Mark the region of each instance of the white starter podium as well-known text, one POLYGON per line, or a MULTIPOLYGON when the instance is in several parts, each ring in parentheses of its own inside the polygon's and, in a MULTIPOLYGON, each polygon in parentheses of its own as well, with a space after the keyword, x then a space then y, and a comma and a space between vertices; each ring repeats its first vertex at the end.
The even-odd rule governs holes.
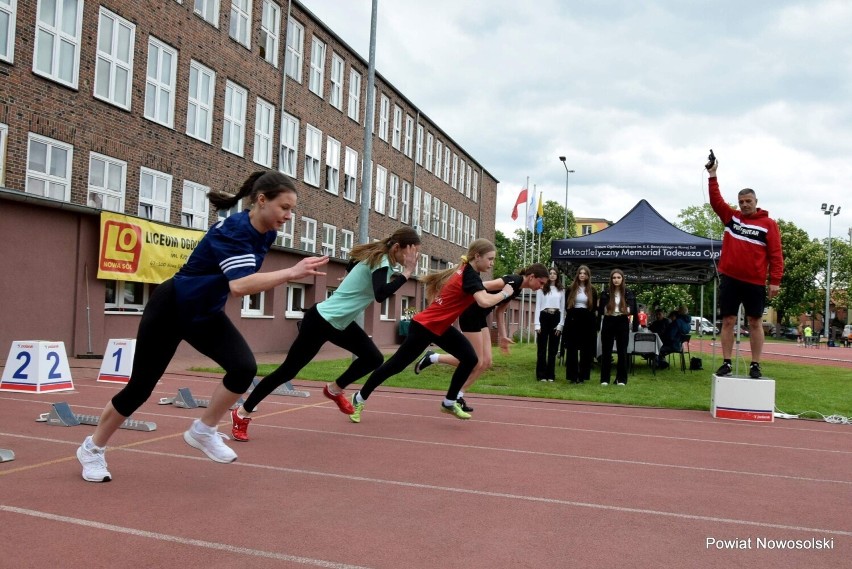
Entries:
POLYGON ((48 341, 35 340, 31 341, 13 341, 8 356, 0 384, 0 391, 28 392, 35 393, 65 391, 74 389, 65 347, 63 341, 48 341))
POLYGON ((714 374, 712 378, 711 391, 711 413, 714 418, 758 422, 774 422, 775 394, 775 380, 769 379, 754 379, 728 376, 720 377, 714 374))
POLYGON ((110 339, 107 345, 102 364, 97 380, 99 382, 123 383, 126 384, 129 380, 131 374, 133 361, 135 353, 136 339, 110 339))

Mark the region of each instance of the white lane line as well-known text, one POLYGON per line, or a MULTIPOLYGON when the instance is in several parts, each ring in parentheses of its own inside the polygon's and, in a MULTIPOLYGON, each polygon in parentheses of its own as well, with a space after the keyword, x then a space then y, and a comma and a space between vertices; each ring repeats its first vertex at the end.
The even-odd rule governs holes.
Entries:
POLYGON ((84 519, 58 515, 40 511, 4 505, 0 505, 0 510, 11 513, 19 514, 64 523, 72 524, 94 529, 103 530, 162 541, 226 552, 241 555, 271 559, 330 569, 369 569, 365 567, 262 550, 231 545, 223 543, 193 539, 161 533, 142 530, 84 519))

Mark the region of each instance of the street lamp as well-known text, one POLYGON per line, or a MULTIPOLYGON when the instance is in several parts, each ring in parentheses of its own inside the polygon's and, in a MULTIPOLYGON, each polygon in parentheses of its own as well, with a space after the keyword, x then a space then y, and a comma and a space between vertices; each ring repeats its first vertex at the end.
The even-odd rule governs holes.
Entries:
POLYGON ((560 156, 559 158, 565 168, 566 172, 565 197, 564 225, 564 234, 563 238, 567 238, 568 220, 568 193, 569 177, 570 173, 574 173, 576 171, 567 169, 566 156, 560 156))
POLYGON ((822 203, 821 209, 825 215, 829 216, 828 251, 826 282, 826 289, 825 312, 823 332, 827 340, 829 339, 830 307, 831 264, 831 221, 832 217, 839 215, 841 209, 840 205, 835 212, 835 204, 822 203))

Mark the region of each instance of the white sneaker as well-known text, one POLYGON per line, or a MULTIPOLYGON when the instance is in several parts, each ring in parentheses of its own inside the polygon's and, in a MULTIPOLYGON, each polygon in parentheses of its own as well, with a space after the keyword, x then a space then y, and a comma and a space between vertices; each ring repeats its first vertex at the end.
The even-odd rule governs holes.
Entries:
POLYGON ((204 452, 211 460, 222 463, 229 463, 237 460, 237 454, 223 442, 223 435, 216 430, 211 434, 204 434, 196 431, 195 424, 200 421, 196 419, 188 430, 184 432, 184 441, 191 446, 204 452))
POLYGON ((111 480, 111 475, 107 468, 107 463, 105 459, 105 449, 99 449, 92 444, 93 450, 86 450, 86 444, 91 442, 91 435, 85 439, 83 444, 77 450, 76 455, 82 467, 82 476, 84 480, 91 482, 107 482, 111 480))

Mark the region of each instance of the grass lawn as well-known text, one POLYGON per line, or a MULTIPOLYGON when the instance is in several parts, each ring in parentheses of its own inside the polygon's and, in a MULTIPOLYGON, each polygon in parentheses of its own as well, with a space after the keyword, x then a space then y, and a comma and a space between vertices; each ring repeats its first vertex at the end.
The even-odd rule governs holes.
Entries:
MULTIPOLYGON (((591 382, 578 385, 569 384, 564 378, 564 368, 557 364, 557 375, 563 378, 552 383, 537 382, 534 374, 536 355, 534 344, 515 344, 509 357, 495 349, 493 368, 482 375, 468 394, 492 394, 516 397, 532 397, 681 409, 709 410, 711 383, 711 357, 693 352, 693 356, 702 356, 704 371, 680 371, 679 360, 672 359, 672 367, 652 373, 645 361, 637 357, 635 368, 625 387, 599 385, 599 367, 594 365, 591 382)), ((809 411, 825 415, 852 416, 852 373, 847 369, 766 361, 762 365, 764 376, 776 380, 776 408, 784 413, 799 414, 809 411)), ((412 366, 384 382, 384 386, 446 391, 454 367, 434 365, 415 376, 412 366)), ((352 360, 346 359, 310 362, 298 375, 297 380, 329 382, 337 378, 352 360)), ((275 369, 276 365, 259 365, 258 375, 264 376, 275 369)), ((802 417, 821 419, 817 414, 810 413, 802 417)), ((747 364, 740 364, 740 371, 744 374, 747 364)), ((207 369, 223 373, 221 369, 207 369)))

